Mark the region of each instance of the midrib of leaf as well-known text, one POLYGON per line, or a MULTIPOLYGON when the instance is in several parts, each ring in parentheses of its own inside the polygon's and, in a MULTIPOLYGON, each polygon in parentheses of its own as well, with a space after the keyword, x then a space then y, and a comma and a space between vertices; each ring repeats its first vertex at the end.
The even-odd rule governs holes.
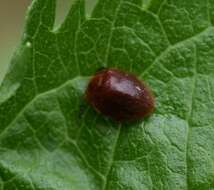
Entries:
MULTIPOLYGON (((103 185, 103 190, 106 190, 108 182, 108 176, 111 170, 114 160, 114 156, 116 148, 120 134, 121 129, 121 125, 120 125, 115 138, 111 153, 111 155, 108 166, 107 170, 104 176, 105 178, 103 185)), ((121 6, 122 2, 121 0, 119 2, 119 3, 118 7, 117 7, 114 20, 112 21, 110 33, 108 38, 108 42, 107 46, 106 55, 104 63, 105 68, 108 64, 109 55, 111 46, 113 31, 113 29, 115 25, 116 19, 117 21, 117 16, 121 6)))
POLYGON ((195 54, 194 58, 195 56, 194 65, 194 73, 192 85, 191 99, 189 107, 189 112, 187 116, 186 120, 188 124, 187 134, 186 141, 186 178, 187 190, 190 189, 189 176, 189 162, 188 158, 189 142, 191 130, 191 124, 190 122, 192 114, 193 104, 195 90, 196 86, 197 76, 197 62, 198 64, 197 55, 197 47, 195 47, 195 54))

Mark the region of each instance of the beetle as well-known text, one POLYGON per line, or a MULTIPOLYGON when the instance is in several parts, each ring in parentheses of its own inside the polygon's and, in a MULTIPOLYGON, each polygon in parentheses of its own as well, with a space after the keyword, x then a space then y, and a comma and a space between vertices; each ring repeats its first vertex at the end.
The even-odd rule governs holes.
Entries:
POLYGON ((137 120, 145 117, 149 115, 153 112, 155 103, 153 94, 148 86, 144 82, 140 80, 134 75, 120 70, 115 68, 105 68, 96 72, 94 76, 90 80, 85 93, 86 100, 99 112, 115 120, 120 122, 137 120))

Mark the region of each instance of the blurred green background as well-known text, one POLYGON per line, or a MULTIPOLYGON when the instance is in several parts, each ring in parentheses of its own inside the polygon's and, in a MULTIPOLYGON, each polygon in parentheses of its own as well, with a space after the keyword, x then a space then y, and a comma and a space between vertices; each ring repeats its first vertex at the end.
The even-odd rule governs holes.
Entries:
MULTIPOLYGON (((1 82, 4 75, 10 62, 10 60, 20 41, 24 25, 25 17, 27 9, 31 2, 31 0, 0 0, 0 82, 1 82)), ((75 0, 58 0, 57 3, 56 19, 55 26, 56 27, 61 23, 63 19, 66 15, 68 11, 70 6, 75 0)), ((93 7, 96 2, 96 0, 86 0, 86 13, 89 15, 93 7)))
POLYGON ((24 21, 24 16, 28 5, 29 5, 30 1, 28 0, 0 0, 0 82, 5 72, 10 60, 13 53, 17 44, 19 41, 23 27, 24 21))

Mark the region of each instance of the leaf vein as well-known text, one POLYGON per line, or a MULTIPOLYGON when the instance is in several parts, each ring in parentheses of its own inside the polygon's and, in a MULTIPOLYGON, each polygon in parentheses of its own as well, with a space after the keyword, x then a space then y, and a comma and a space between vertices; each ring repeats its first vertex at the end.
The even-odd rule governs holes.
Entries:
POLYGON ((30 105, 38 99, 43 96, 48 94, 52 92, 56 92, 58 89, 62 88, 67 85, 70 84, 72 84, 73 81, 75 81, 75 79, 80 77, 82 76, 77 76, 79 77, 76 77, 72 79, 68 80, 55 88, 49 90, 42 93, 38 94, 27 103, 26 104, 16 115, 11 121, 4 129, 0 134, 0 137, 7 131, 8 127, 9 127, 23 114, 28 107, 30 105))
POLYGON ((167 48, 157 57, 156 58, 153 63, 149 66, 140 74, 140 78, 144 76, 144 74, 145 74, 150 71, 155 64, 166 54, 172 50, 174 48, 175 48, 180 45, 186 42, 191 41, 196 39, 200 36, 209 32, 214 29, 214 27, 210 26, 212 27, 208 27, 202 31, 191 37, 190 37, 178 42, 177 43, 172 45, 167 48))

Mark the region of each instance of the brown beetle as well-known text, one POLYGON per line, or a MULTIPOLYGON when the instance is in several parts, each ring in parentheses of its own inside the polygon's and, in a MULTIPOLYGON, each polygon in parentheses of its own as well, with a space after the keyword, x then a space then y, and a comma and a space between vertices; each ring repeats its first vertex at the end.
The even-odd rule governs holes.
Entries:
POLYGON ((153 95, 148 87, 134 75, 124 72, 114 68, 108 68, 97 72, 90 81, 86 90, 86 98, 91 105, 98 111, 107 116, 121 122, 126 121, 130 121, 139 119, 149 115, 154 109, 154 99, 153 95))

